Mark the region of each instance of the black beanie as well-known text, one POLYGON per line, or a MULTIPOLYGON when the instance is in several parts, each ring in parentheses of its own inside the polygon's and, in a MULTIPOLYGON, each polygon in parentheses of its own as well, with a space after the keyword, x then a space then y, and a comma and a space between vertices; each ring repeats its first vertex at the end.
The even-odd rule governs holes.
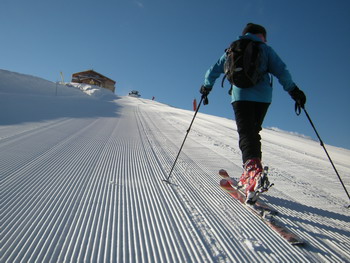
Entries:
POLYGON ((264 27, 260 25, 252 23, 248 23, 244 29, 242 33, 242 35, 245 35, 246 33, 257 34, 262 34, 265 38, 266 40, 266 31, 264 27))

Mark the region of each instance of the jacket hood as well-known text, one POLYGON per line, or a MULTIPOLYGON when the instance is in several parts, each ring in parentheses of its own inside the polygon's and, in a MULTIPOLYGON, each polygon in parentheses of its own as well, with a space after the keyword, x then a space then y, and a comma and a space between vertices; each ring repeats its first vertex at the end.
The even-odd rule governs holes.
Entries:
POLYGON ((265 43, 260 39, 262 38, 260 38, 254 34, 248 33, 242 36, 239 36, 239 39, 250 39, 257 42, 260 42, 265 43))

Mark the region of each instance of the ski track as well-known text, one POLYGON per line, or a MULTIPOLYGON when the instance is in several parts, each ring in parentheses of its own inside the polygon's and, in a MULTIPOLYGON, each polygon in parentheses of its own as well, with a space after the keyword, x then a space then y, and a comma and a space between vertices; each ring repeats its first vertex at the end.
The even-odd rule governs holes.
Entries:
MULTIPOLYGON (((118 118, 64 118, 38 123, 0 127, 1 216, 1 262, 320 262, 350 262, 350 235, 349 216, 342 210, 325 211, 311 206, 308 201, 300 202, 278 189, 273 189, 263 199, 269 201, 282 213, 280 220, 309 243, 306 247, 292 247, 239 203, 234 200, 219 187, 218 169, 224 168, 238 175, 241 171, 239 149, 234 144, 237 140, 235 125, 229 120, 223 124, 199 114, 171 177, 172 185, 166 184, 161 180, 167 178, 194 113, 176 109, 143 99, 126 98, 119 100, 122 110, 118 118), (208 129, 213 133, 202 133, 208 129)), ((298 176, 273 166, 270 176, 277 180, 290 182, 292 189, 302 189, 313 198, 321 198, 331 206, 343 201, 338 198, 333 202, 321 188, 310 189, 309 180, 300 181, 298 176)), ((281 156, 284 149, 276 153, 267 149, 272 159, 281 156)), ((296 162, 292 158, 286 161, 291 166, 296 162)), ((308 156, 311 160, 316 157, 308 156)))

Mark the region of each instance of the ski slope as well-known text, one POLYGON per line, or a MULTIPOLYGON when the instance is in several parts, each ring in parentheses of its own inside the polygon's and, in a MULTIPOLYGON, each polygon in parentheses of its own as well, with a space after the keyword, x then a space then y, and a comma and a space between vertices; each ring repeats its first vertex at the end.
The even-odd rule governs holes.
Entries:
MULTIPOLYGON (((281 212, 279 219, 290 229, 306 241, 305 247, 291 246, 238 202, 220 188, 218 170, 224 168, 237 178, 242 171, 236 126, 233 120, 198 113, 170 180, 173 184, 169 185, 162 182, 168 175, 193 116, 193 112, 176 108, 146 99, 126 97, 116 97, 95 88, 59 86, 56 97, 56 84, 34 77, 0 70, 0 130, 1 244, 0 262, 7 262, 350 262, 350 226, 349 201, 319 143, 312 140, 274 129, 262 130, 264 163, 270 167, 270 180, 276 184, 262 199, 281 212)), ((350 189, 350 151, 326 145, 328 150, 345 184, 350 189)))

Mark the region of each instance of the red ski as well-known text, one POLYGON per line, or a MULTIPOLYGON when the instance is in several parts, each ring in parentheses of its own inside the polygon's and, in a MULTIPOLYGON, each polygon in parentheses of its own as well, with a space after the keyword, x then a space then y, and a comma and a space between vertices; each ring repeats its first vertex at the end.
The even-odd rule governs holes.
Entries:
POLYGON ((220 186, 230 194, 234 198, 242 203, 248 210, 253 212, 257 216, 267 225, 273 230, 286 240, 289 244, 294 245, 303 245, 304 241, 294 233, 288 229, 280 222, 276 219, 274 215, 278 213, 277 211, 266 204, 258 200, 254 206, 246 205, 245 200, 246 199, 245 194, 233 186, 237 185, 237 181, 229 176, 225 170, 220 170, 219 173, 223 178, 220 182, 220 186))
MULTIPOLYGON (((245 194, 236 187, 238 184, 238 183, 235 179, 230 177, 227 172, 226 170, 222 169, 219 171, 219 175, 223 178, 227 180, 232 188, 236 190, 236 191, 240 193, 240 196, 237 192, 237 194, 232 193, 236 199, 240 199, 240 200, 243 204, 245 201, 245 194)), ((255 204, 254 206, 255 210, 260 210, 262 214, 265 210, 265 212, 269 212, 269 214, 275 214, 279 213, 274 209, 262 202, 258 200, 255 204)), ((268 168, 266 166, 264 169, 264 173, 267 173, 268 168)), ((273 185, 272 183, 271 186, 273 185)))

